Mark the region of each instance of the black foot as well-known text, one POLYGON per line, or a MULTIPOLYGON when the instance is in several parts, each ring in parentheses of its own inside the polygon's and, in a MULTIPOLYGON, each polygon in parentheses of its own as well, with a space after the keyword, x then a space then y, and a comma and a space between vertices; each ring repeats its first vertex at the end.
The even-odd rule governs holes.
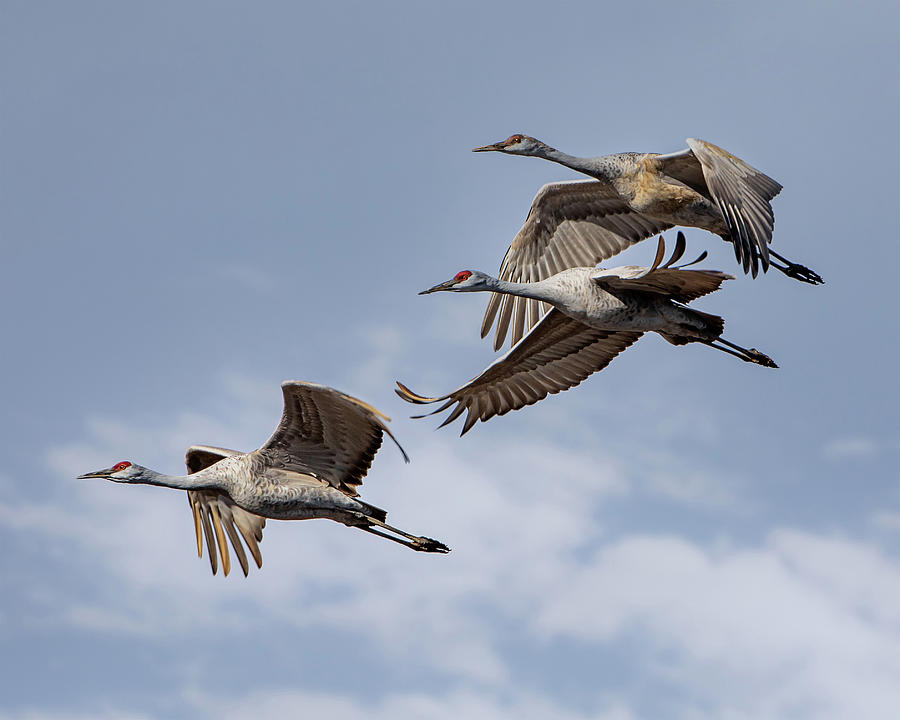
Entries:
POLYGON ((809 284, 816 285, 824 284, 823 278, 816 272, 802 265, 793 263, 789 263, 784 268, 777 265, 774 266, 789 277, 809 284))
POLYGON ((754 348, 745 351, 747 356, 744 358, 746 361, 761 365, 766 367, 777 368, 779 367, 770 357, 759 351, 754 348))
POLYGON ((442 543, 433 539, 425 537, 418 537, 412 546, 414 550, 425 552, 449 553, 450 549, 442 543))
POLYGON ((769 250, 770 257, 782 263, 771 261, 770 265, 787 275, 787 276, 805 283, 816 285, 824 284, 824 280, 819 274, 803 265, 793 262, 771 250, 769 250))

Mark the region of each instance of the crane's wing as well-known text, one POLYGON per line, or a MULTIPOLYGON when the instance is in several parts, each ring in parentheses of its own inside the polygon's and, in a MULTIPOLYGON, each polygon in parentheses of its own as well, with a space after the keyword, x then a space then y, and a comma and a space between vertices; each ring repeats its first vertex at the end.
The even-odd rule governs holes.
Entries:
POLYGON ((710 197, 716 202, 727 224, 738 262, 742 263, 745 271, 757 275, 759 261, 766 270, 769 264, 768 245, 771 241, 774 225, 774 216, 770 202, 783 189, 779 183, 718 146, 699 139, 690 138, 686 141, 690 150, 656 157, 663 172, 696 188, 698 168, 702 175, 710 197))
MULTIPOLYGON (((676 246, 671 257, 665 264, 661 264, 665 253, 665 241, 660 237, 656 256, 652 267, 630 266, 623 266, 607 269, 599 269, 590 277, 598 286, 614 295, 623 292, 643 292, 656 294, 675 301, 686 303, 717 290, 724 281, 734 277, 718 271, 708 270, 688 270, 674 265, 682 256, 686 245, 683 233, 679 231, 676 246)), ((705 251, 699 258, 688 265, 698 262, 707 256, 705 251)))
POLYGON ((461 435, 467 433, 477 420, 486 421, 492 417, 533 404, 547 396, 574 387, 595 372, 602 370, 617 355, 637 340, 642 333, 597 330, 581 323, 552 308, 513 348, 468 384, 443 397, 429 398, 417 394, 398 382, 397 394, 406 401, 419 404, 447 401, 429 415, 441 412, 456 404, 440 427, 454 421, 465 409, 467 413, 461 435))
POLYGON ((394 441, 408 463, 408 457, 387 426, 388 417, 367 403, 326 386, 306 382, 289 381, 282 383, 284 410, 280 425, 257 453, 268 466, 313 476, 351 496, 358 495, 356 488, 360 485, 381 445, 385 433, 394 441))
MULTIPOLYGON (((230 557, 225 536, 229 539, 246 577, 249 571, 249 565, 240 538, 241 536, 259 568, 263 564, 258 544, 262 539, 262 533, 266 520, 237 506, 227 494, 213 490, 187 491, 194 520, 198 554, 202 558, 203 550, 203 539, 205 535, 212 572, 216 574, 218 566, 216 545, 222 558, 223 573, 227 576, 230 571, 230 557)), ((186 453, 185 460, 189 475, 198 472, 229 456, 241 454, 237 451, 207 446, 191 446, 186 453)))
MULTIPOLYGON (((533 282, 547 278, 567 268, 592 266, 623 251, 633 244, 672 226, 632 211, 609 185, 596 181, 572 181, 548 184, 541 188, 534 199, 524 225, 515 237, 502 262, 499 273, 500 279, 516 282, 533 282)), ((486 337, 497 319, 494 349, 500 350, 512 323, 511 346, 520 341, 527 327, 533 326, 547 307, 541 301, 494 293, 490 298, 481 329, 481 336, 486 337)))

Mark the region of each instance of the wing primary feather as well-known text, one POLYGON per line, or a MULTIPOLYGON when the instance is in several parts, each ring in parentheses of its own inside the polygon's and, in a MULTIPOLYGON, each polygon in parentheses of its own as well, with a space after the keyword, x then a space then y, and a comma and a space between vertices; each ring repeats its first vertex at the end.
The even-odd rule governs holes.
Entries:
MULTIPOLYGON (((249 527, 245 529, 239 521, 237 525, 240 532, 258 567, 261 568, 262 564, 262 560, 261 553, 258 546, 258 541, 262 539, 261 527, 258 531, 258 537, 253 533, 249 527)), ((263 518, 262 522, 263 526, 265 522, 263 518)))
POLYGON ((233 518, 227 518, 224 527, 231 541, 232 546, 234 550, 242 569, 244 576, 247 577, 249 573, 249 566, 239 537, 234 527, 233 518))
POLYGON ((466 408, 466 406, 460 401, 458 401, 456 406, 438 428, 443 427, 452 422, 459 417, 466 408))
POLYGON ((203 542, 201 526, 201 518, 199 501, 196 501, 189 492, 188 497, 191 505, 194 522, 197 547, 199 557, 203 557, 203 542))
POLYGON ((479 401, 479 397, 476 395, 469 406, 468 411, 460 437, 466 434, 473 426, 480 416, 479 401))
POLYGON ((216 542, 213 536, 213 532, 211 527, 208 508, 204 507, 201 517, 207 546, 208 555, 213 575, 217 575, 218 563, 216 549, 216 542))
POLYGON ((481 330, 481 338, 485 338, 489 333, 494 323, 495 318, 502 302, 502 295, 498 293, 492 293, 487 306, 484 317, 481 330))
POLYGON ((225 536, 225 532, 222 527, 221 519, 219 515, 218 509, 216 504, 210 504, 210 510, 219 550, 222 560, 223 573, 227 577, 230 571, 230 556, 225 536))
POLYGON ((400 382, 396 381, 398 388, 394 390, 401 398, 415 404, 428 404, 444 398, 431 398, 420 395, 416 393, 400 382))

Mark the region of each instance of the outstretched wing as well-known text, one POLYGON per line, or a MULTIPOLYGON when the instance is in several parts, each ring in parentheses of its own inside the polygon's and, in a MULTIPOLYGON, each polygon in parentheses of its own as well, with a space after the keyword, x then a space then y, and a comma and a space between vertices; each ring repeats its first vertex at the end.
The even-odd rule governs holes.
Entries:
POLYGON ((709 194, 718 206, 727 224, 738 262, 742 263, 745 271, 757 276, 759 260, 766 270, 769 264, 768 245, 771 241, 774 225, 774 216, 770 202, 783 188, 779 183, 718 146, 699 139, 688 138, 689 151, 657 157, 663 172, 692 186, 696 186, 698 169, 702 172, 709 194), (699 167, 694 166, 694 158, 699 167))
POLYGON ((420 396, 398 382, 397 394, 406 401, 419 404, 447 401, 430 414, 438 413, 455 406, 440 427, 454 421, 463 411, 467 412, 461 435, 467 433, 477 420, 486 421, 492 417, 533 404, 547 396, 574 387, 595 372, 602 370, 617 355, 637 340, 642 333, 602 331, 589 327, 565 315, 557 309, 551 309, 512 349, 468 384, 445 396, 433 398, 420 396))
MULTIPOLYGON (((211 567, 214 576, 218 568, 216 546, 222 559, 223 572, 227 576, 230 571, 230 557, 225 537, 226 533, 246 577, 249 571, 249 565, 240 538, 242 538, 258 567, 263 563, 258 544, 262 539, 262 531, 266 522, 265 518, 246 511, 235 504, 227 494, 213 490, 187 491, 194 520, 198 554, 202 558, 203 550, 203 539, 205 535, 211 567)), ((222 459, 240 453, 233 450, 204 446, 192 446, 187 450, 185 461, 190 475, 210 466, 222 459)))
POLYGON ((386 433, 397 445, 407 463, 409 458, 386 425, 389 418, 367 403, 326 386, 305 382, 289 381, 282 383, 284 410, 280 425, 257 453, 268 466, 314 476, 351 496, 356 496, 358 487, 369 469, 386 433))
MULTIPOLYGON (((534 198, 526 220, 505 255, 498 274, 501 279, 516 282, 532 282, 544 279, 570 267, 590 267, 623 251, 633 244, 672 226, 636 213, 628 207, 611 186, 597 181, 573 181, 548 184, 542 187, 534 198)), ((500 350, 512 323, 511 346, 519 341, 527 328, 533 326, 548 307, 536 300, 494 293, 490 298, 481 329, 481 336, 486 337, 497 320, 494 350, 500 350)))

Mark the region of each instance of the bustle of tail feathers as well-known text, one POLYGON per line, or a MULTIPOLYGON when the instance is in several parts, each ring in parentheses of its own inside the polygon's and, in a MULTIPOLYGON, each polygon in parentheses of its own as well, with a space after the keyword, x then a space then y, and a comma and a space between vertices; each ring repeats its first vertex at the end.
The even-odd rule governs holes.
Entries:
MULTIPOLYGON (((709 334, 708 339, 712 340, 720 337, 724 330, 725 321, 722 317, 693 309, 694 308, 680 307, 684 312, 692 315, 697 322, 702 325, 705 332, 709 334)), ((696 341, 697 337, 667 335, 663 334, 664 339, 674 345, 682 345, 696 341)))
POLYGON ((355 498, 355 500, 364 506, 366 514, 373 518, 382 522, 385 522, 387 515, 387 511, 355 498))

